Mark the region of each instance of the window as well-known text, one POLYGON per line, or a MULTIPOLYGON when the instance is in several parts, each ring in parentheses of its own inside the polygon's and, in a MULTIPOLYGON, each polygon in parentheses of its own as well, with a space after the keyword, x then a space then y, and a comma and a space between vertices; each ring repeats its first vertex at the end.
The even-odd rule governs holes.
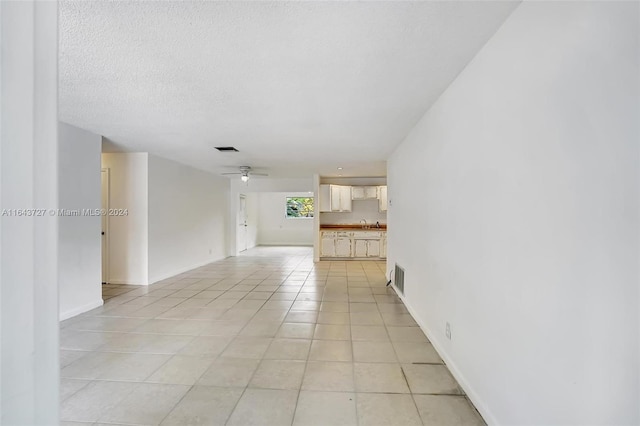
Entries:
POLYGON ((314 218, 314 197, 286 197, 286 218, 314 218))

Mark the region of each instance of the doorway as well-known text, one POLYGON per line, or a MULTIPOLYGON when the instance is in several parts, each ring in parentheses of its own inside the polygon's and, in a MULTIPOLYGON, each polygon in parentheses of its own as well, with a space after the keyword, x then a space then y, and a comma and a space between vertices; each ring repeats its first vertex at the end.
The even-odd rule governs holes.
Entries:
POLYGON ((238 232, 238 251, 241 252, 247 250, 247 204, 245 195, 241 194, 240 197, 239 202, 238 223, 239 227, 238 232))
POLYGON ((108 213, 109 209, 110 191, 110 170, 107 168, 101 168, 101 206, 102 210, 101 219, 101 236, 102 242, 101 246, 102 260, 102 284, 105 284, 109 282, 109 217, 108 213))

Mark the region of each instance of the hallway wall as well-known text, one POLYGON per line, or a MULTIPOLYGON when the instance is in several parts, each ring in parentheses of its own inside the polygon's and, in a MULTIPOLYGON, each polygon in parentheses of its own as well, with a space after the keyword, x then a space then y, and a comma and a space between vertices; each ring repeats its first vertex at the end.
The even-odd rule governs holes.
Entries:
POLYGON ((288 219, 285 217, 286 211, 286 197, 308 197, 313 195, 308 192, 264 192, 258 194, 258 245, 313 245, 313 219, 288 219))
MULTIPOLYGON (((81 215, 79 216, 60 216, 58 224, 59 228, 59 293, 60 319, 65 319, 102 305, 101 272, 101 216, 81 215)), ((71 210, 101 209, 101 136, 61 122, 58 129, 59 135, 59 173, 58 177, 59 189, 59 208, 71 210)))
POLYGON ((389 206, 388 254, 390 267, 396 262, 405 268, 405 302, 489 424, 640 424, 638 282, 639 192, 639 4, 635 2, 523 2, 434 105, 392 155, 388 164, 389 206), (447 322, 452 332, 449 340, 445 333, 447 322))
POLYGON ((109 217, 109 238, 110 242, 109 253, 109 282, 119 284, 148 285, 148 153, 103 153, 102 158, 102 167, 110 169, 110 209, 127 209, 127 215, 109 217))
POLYGON ((148 229, 148 267, 149 284, 180 273, 226 257, 226 216, 228 208, 229 180, 179 163, 149 154, 148 159, 148 198, 149 206, 148 229))

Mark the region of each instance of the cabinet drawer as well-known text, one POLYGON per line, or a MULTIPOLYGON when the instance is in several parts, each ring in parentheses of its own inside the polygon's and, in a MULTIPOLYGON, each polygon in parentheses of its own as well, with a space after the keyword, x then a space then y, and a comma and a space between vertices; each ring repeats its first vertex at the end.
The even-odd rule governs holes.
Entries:
POLYGON ((357 231, 353 233, 353 237, 356 239, 378 239, 382 237, 381 232, 377 231, 357 231))

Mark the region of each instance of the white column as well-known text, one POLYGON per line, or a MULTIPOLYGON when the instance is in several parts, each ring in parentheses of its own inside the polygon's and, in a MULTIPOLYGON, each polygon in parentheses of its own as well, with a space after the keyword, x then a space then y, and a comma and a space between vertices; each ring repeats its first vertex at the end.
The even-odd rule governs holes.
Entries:
POLYGON ((58 424, 59 400, 57 253, 57 220, 55 216, 14 216, 10 209, 56 209, 57 202, 57 2, 22 1, 18 2, 0 2, 0 209, 3 213, 0 219, 0 423, 15 425, 58 424))
POLYGON ((314 257, 314 262, 319 262, 320 254, 320 177, 318 174, 314 174, 313 180, 314 202, 313 237, 314 257))

